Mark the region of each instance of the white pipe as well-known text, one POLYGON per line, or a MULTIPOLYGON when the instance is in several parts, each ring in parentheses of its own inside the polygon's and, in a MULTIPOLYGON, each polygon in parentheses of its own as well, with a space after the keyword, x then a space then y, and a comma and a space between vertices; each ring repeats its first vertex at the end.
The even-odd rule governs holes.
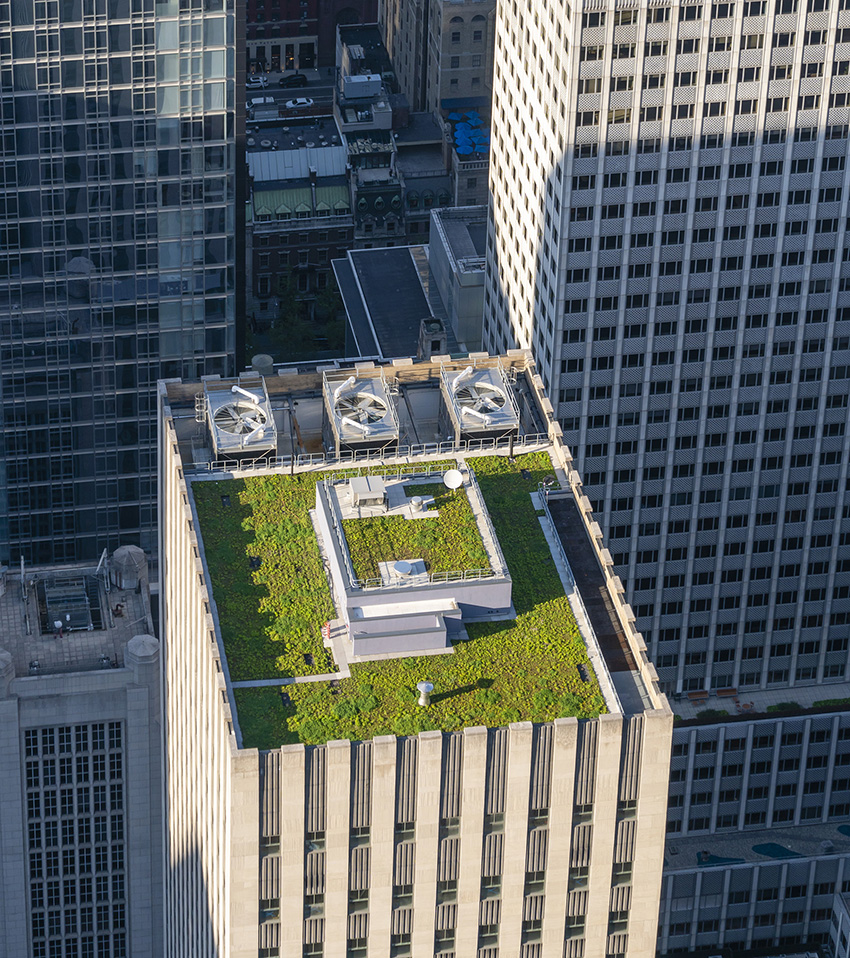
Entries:
POLYGON ((341 416, 341 422, 349 424, 359 430, 361 430, 364 435, 370 435, 372 431, 368 425, 363 424, 349 416, 341 416))
POLYGON ((492 423, 492 417, 470 406, 462 406, 462 412, 478 418, 486 424, 488 425, 492 423))
POLYGON ((262 401, 260 397, 248 391, 237 385, 233 385, 230 392, 240 394, 246 397, 255 403, 259 405, 262 401))
POLYGON ((333 403, 335 404, 343 391, 356 382, 356 377, 352 375, 342 383, 334 390, 333 397, 333 403))
MULTIPOLYGON (((258 440, 262 440, 264 436, 264 424, 257 423, 252 431, 244 436, 243 442, 248 442, 256 437, 258 440)), ((253 421, 251 421, 252 425, 253 421)))
POLYGON ((473 374, 474 368, 470 365, 465 368, 452 382, 452 393, 455 393, 460 383, 464 380, 468 378, 473 374))

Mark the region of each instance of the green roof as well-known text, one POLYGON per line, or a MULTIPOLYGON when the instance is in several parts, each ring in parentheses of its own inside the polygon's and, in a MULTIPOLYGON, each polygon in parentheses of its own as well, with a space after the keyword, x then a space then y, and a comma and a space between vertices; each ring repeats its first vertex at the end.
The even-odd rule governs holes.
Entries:
POLYGON ((316 187, 317 209, 329 209, 341 212, 350 210, 350 195, 347 185, 343 184, 337 184, 333 185, 320 185, 316 187))
MULTIPOLYGON (((513 581, 514 621, 467 623, 468 641, 454 643, 453 654, 351 663, 351 678, 233 689, 244 747, 272 748, 288 742, 318 743, 335 738, 365 739, 381 734, 410 734, 428 728, 455 730, 470 725, 500 726, 518 720, 547 721, 564 714, 590 718, 605 710, 603 698, 529 494, 553 468, 547 453, 535 453, 510 459, 500 456, 466 457, 474 471, 513 581), (430 709, 417 706, 415 683, 426 678, 436 685, 430 709), (576 667, 583 663, 592 680, 583 681, 576 667)), ((321 625, 335 615, 309 511, 314 507, 317 472, 194 482, 192 487, 231 679, 236 682, 333 673, 335 667, 321 640, 321 625), (252 571, 250 558, 260 559, 260 567, 252 571)))

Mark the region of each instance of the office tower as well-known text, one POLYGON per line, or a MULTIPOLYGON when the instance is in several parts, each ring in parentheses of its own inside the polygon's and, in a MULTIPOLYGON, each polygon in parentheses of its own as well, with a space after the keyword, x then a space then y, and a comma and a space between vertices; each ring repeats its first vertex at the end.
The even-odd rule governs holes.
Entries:
POLYGON ((160 383, 163 588, 167 762, 166 955, 363 956, 652 956, 655 947, 672 716, 640 639, 527 351, 506 356, 369 363, 277 376, 160 383))
POLYGON ((825 944, 839 923, 833 919, 833 897, 850 894, 849 844, 846 823, 850 807, 850 718, 845 703, 838 701, 810 710, 788 710, 763 714, 751 721, 709 720, 676 724, 673 737, 666 845, 658 934, 658 953, 669 954, 720 948, 806 950, 825 944))
POLYGON ((847 275, 848 125, 849 13, 839 2, 627 3, 591 9, 563 3, 528 3, 500 9, 495 60, 492 201, 484 345, 494 352, 514 345, 531 348, 619 570, 665 689, 671 694, 798 687, 845 681, 848 657, 848 411, 850 300, 847 275))
POLYGON ((154 384, 160 377, 227 373, 234 363, 241 205, 235 175, 236 107, 244 93, 235 76, 235 56, 245 46, 233 5, 211 0, 203 5, 145 0, 107 4, 101 0, 73 0, 60 4, 19 0, 0 9, 0 102, 4 175, 0 223, 0 363, 3 375, 0 490, 0 557, 44 562, 97 559, 102 549, 133 541, 149 551, 155 546, 155 445, 154 384))
POLYGON ((452 109, 458 104, 488 109, 490 101, 493 66, 493 40, 495 21, 495 3, 490 0, 439 0, 435 2, 384 0, 379 5, 379 21, 401 90, 408 98, 412 110, 432 112, 452 109))
POLYGON ((162 954, 162 830, 159 642, 153 637, 148 605, 146 560, 138 547, 122 547, 99 565, 27 566, 16 574, 0 566, 0 876, 0 954, 12 958, 45 958, 52 955, 157 958, 162 954))

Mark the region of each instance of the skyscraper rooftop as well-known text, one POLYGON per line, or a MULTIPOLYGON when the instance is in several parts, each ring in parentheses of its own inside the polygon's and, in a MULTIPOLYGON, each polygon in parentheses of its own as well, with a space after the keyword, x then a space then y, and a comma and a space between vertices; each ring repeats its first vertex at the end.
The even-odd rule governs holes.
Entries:
MULTIPOLYGON (((634 621, 527 351, 500 357, 484 355, 312 369, 277 376, 160 383, 163 587, 169 819, 168 927, 213 928, 218 941, 254 942, 276 954, 475 954, 497 945, 507 954, 583 954, 610 951, 650 957, 655 946, 672 716, 634 621), (230 909, 209 915, 205 889, 230 894, 230 909)), ((179 935, 169 932, 169 952, 179 954, 179 935)))

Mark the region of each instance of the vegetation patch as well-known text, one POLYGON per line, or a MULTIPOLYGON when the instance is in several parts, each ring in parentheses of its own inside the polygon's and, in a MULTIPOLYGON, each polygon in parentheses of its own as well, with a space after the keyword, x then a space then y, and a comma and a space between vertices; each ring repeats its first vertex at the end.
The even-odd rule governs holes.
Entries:
POLYGON ((309 510, 314 509, 316 473, 304 473, 293 476, 265 476, 193 483, 193 491, 230 674, 233 681, 335 672, 332 656, 322 645, 321 626, 335 614, 309 510), (228 496, 231 505, 225 506, 222 497, 228 496))
POLYGON ((845 708, 850 706, 850 698, 844 698, 828 699, 816 701, 813 703, 813 707, 845 708))
POLYGON ((459 571, 489 569, 489 563, 465 489, 450 490, 441 483, 405 486, 406 496, 433 497, 438 517, 409 519, 401 515, 387 515, 343 520, 343 527, 355 575, 359 579, 380 578, 379 563, 401 560, 424 559, 428 573, 443 573, 459 571))
MULTIPOLYGON (((254 688, 234 690, 244 747, 272 748, 290 742, 320 743, 336 738, 365 739, 381 734, 410 735, 426 729, 456 730, 469 725, 498 726, 521 720, 541 722, 560 716, 594 717, 605 710, 602 695, 530 498, 539 481, 553 470, 547 453, 518 456, 513 464, 507 457, 481 457, 466 460, 473 467, 513 580, 513 601, 518 617, 512 621, 472 623, 466 628, 470 639, 456 644, 452 655, 395 659, 352 665, 350 680, 287 685, 285 705, 279 688, 254 688), (435 684, 431 708, 417 706, 416 683, 424 678, 435 684), (591 680, 583 681, 576 666, 583 664, 591 680)), ((263 556, 254 586, 263 581, 276 586, 285 574, 275 566, 297 561, 301 571, 289 573, 285 583, 298 589, 298 602, 281 597, 262 601, 266 631, 257 644, 285 645, 284 664, 303 674, 311 670, 294 666, 311 632, 330 616, 322 602, 330 602, 312 527, 296 523, 297 508, 312 509, 314 483, 322 476, 312 473, 289 477, 254 477, 229 483, 195 483, 195 497, 206 486, 212 516, 220 516, 221 494, 228 494, 244 508, 240 540, 212 552, 242 551, 241 568, 248 569, 246 555, 263 556), (305 566, 314 547, 316 551, 316 589, 308 602, 305 566), (279 624, 284 602, 290 619, 302 639, 293 639, 286 624, 279 624), (269 537, 258 534, 276 523, 278 531, 269 537), (291 538, 294 544, 285 550, 280 539, 291 538), (280 533, 285 515, 288 534, 280 533), (309 615, 310 601, 318 604, 309 615)), ((229 662, 232 647, 243 660, 253 644, 243 628, 240 642, 224 636, 229 662)), ((201 523, 218 607, 222 573, 213 573, 206 525, 201 523)), ((239 630, 248 618, 245 608, 227 616, 228 630, 239 630)), ((217 524, 212 531, 217 545, 224 532, 217 524)))

